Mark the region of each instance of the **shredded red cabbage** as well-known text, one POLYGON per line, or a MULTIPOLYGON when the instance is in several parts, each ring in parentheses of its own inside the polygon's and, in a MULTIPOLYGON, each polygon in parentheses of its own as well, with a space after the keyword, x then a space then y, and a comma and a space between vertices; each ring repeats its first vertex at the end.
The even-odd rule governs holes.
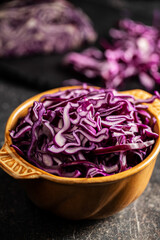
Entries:
POLYGON ((96 48, 91 48, 87 49, 80 53, 73 52, 69 54, 65 57, 64 62, 67 65, 71 65, 75 71, 81 72, 83 74, 88 78, 92 78, 99 77, 104 80, 104 82, 107 88, 117 88, 126 80, 133 79, 133 77, 138 78, 142 85, 149 91, 155 88, 155 84, 160 85, 160 74, 159 70, 160 66, 160 29, 156 27, 152 26, 148 26, 142 23, 138 23, 132 20, 128 19, 124 19, 119 21, 118 27, 110 29, 109 34, 111 40, 110 44, 106 39, 101 40, 101 44, 104 48, 104 52, 96 48))
POLYGON ((87 177, 106 176, 124 171, 143 161, 151 151, 158 136, 153 130, 156 119, 151 116, 147 110, 148 106, 141 103, 150 103, 160 96, 157 91, 152 98, 145 100, 135 100, 134 96, 121 94, 111 89, 98 89, 84 85, 82 88, 72 89, 42 96, 39 101, 35 101, 25 117, 19 120, 15 128, 9 132, 13 142, 12 146, 22 157, 34 165, 52 174, 64 177, 87 177))
POLYGON ((80 46, 85 42, 94 42, 96 38, 96 34, 93 28, 90 20, 86 14, 80 9, 75 8, 72 4, 64 0, 48 0, 44 1, 18 0, 13 1, 1 6, 0 15, 0 56, 21 56, 36 53, 45 53, 56 52, 60 53, 80 46))

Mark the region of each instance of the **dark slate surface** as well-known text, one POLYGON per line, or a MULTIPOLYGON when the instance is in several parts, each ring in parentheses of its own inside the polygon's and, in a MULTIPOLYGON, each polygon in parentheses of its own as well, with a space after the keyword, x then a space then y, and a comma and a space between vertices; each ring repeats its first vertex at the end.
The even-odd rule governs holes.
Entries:
MULTIPOLYGON (((145 191, 135 202, 119 213, 113 216, 103 220, 89 221, 82 221, 74 222, 56 218, 52 215, 38 208, 30 202, 22 188, 20 187, 19 183, 0 169, 0 239, 3 240, 64 240, 158 240, 160 239, 160 158, 159 156, 151 179, 145 191)), ((3 146, 5 124, 10 114, 20 103, 39 92, 49 88, 59 87, 64 79, 74 76, 73 73, 63 71, 58 67, 61 60, 62 56, 51 56, 42 57, 38 56, 15 60, 11 59, 7 60, 1 59, 0 64, 0 146, 3 146)), ((108 0, 108 1, 99 0, 99 2, 95 0, 81 1, 75 0, 74 2, 81 5, 94 20, 97 29, 102 36, 105 30, 103 25, 105 22, 108 29, 112 24, 121 14, 130 12, 134 18, 147 23, 151 23, 152 15, 152 10, 159 5, 158 1, 149 2, 139 1, 115 1, 108 0)), ((136 83, 128 84, 124 87, 127 88, 141 87, 136 83)))

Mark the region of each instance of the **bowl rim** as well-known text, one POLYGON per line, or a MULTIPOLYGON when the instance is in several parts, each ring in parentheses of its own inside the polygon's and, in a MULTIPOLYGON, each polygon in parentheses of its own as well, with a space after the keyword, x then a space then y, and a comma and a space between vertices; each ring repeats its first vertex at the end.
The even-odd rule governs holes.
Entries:
MULTIPOLYGON (((20 156, 10 145, 12 141, 10 136, 9 134, 10 126, 14 119, 21 113, 23 109, 28 109, 29 105, 30 107, 34 101, 39 99, 42 96, 46 94, 50 94, 59 91, 63 91, 67 89, 71 89, 82 88, 82 86, 72 86, 67 87, 62 87, 53 89, 37 94, 20 104, 11 114, 6 124, 5 133, 5 143, 10 150, 20 161, 26 164, 31 168, 40 173, 38 177, 49 180, 57 183, 73 185, 74 184, 90 185, 99 184, 104 184, 117 181, 122 179, 127 178, 141 171, 147 167, 157 156, 160 150, 160 135, 156 141, 154 146, 151 152, 142 162, 131 168, 123 172, 108 176, 95 177, 91 178, 76 178, 62 177, 51 174, 37 167, 36 167, 20 156)), ((146 104, 150 107, 148 109, 151 114, 155 117, 157 121, 158 131, 160 134, 160 119, 158 115, 154 110, 152 104, 146 104)), ((132 96, 136 96, 132 93, 135 93, 138 91, 149 96, 151 96, 152 95, 143 90, 139 89, 133 89, 135 90, 119 91, 119 93, 134 95, 132 96)), ((93 86, 93 87, 98 89, 100 87, 97 87, 93 86)), ((159 107, 160 106, 160 102, 158 99, 159 103, 159 107)))

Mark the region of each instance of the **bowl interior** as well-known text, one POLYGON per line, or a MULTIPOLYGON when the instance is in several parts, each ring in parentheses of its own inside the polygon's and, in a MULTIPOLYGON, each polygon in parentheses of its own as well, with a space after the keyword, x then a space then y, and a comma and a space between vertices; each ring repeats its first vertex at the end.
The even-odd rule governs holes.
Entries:
MULTIPOLYGON (((107 182, 116 181, 120 179, 125 178, 137 173, 137 172, 141 171, 158 155, 160 147, 160 137, 157 139, 152 151, 147 158, 142 161, 144 162, 142 162, 130 169, 126 171, 109 176, 104 177, 84 178, 73 178, 61 177, 53 175, 42 170, 36 167, 29 163, 21 157, 18 154, 12 147, 9 146, 13 143, 12 142, 11 138, 9 135, 9 131, 15 127, 17 123, 18 119, 23 117, 27 114, 28 110, 28 108, 32 105, 34 101, 38 101, 41 96, 45 94, 50 94, 58 91, 61 90, 63 91, 69 88, 72 89, 76 88, 79 86, 75 86, 73 87, 66 87, 50 90, 39 94, 29 99, 16 108, 10 116, 7 122, 5 132, 5 141, 6 143, 17 158, 26 163, 31 167, 38 170, 38 171, 42 172, 44 178, 50 179, 52 181, 61 182, 66 184, 70 184, 79 183, 79 184, 90 183, 94 184, 107 182)), ((152 116, 156 117, 157 121, 156 125, 155 123, 154 131, 159 134, 160 130, 160 121, 157 115, 152 111, 152 107, 149 107, 149 111, 152 116)), ((125 91, 126 94, 130 94, 130 91, 125 91)))

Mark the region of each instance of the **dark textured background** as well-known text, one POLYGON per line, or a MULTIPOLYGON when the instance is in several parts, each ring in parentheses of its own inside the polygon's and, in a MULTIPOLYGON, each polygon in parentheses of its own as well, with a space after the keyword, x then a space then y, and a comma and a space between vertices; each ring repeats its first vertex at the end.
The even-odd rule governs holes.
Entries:
MULTIPOLYGON (((18 182, 9 176, 0 169, 0 240, 7 240, 69 240, 132 240, 136 239, 143 240, 160 240, 160 156, 157 160, 156 166, 149 184, 143 194, 133 203, 128 207, 119 213, 113 216, 103 220, 93 221, 85 221, 75 222, 58 219, 46 212, 39 209, 30 202, 25 193, 21 188, 18 182)), ((0 59, 0 144, 2 147, 4 140, 4 131, 6 122, 13 109, 25 100, 39 92, 47 89, 61 86, 63 80, 75 76, 72 72, 65 71, 60 65, 63 55, 59 56, 52 54, 48 56, 37 56, 18 59, 0 59)), ((143 22, 150 24, 152 23, 152 14, 154 9, 160 6, 159 1, 141 1, 91 0, 87 0, 79 1, 72 1, 77 5, 81 6, 92 19, 98 32, 102 36, 106 35, 108 29, 122 16, 126 15, 143 22)), ((125 88, 142 87, 135 83, 126 83, 125 88)), ((99 85, 102 83, 94 82, 92 83, 99 85)))

